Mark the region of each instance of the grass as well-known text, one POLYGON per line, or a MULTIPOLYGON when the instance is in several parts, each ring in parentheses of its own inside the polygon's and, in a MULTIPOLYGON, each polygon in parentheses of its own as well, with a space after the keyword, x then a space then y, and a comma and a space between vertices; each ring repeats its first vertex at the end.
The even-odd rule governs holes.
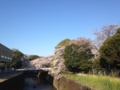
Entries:
POLYGON ((62 75, 69 78, 78 82, 92 87, 97 89, 98 90, 120 90, 120 82, 119 78, 115 78, 107 76, 98 76, 92 75, 78 74, 72 74, 68 73, 70 74, 64 73, 62 73, 62 75))

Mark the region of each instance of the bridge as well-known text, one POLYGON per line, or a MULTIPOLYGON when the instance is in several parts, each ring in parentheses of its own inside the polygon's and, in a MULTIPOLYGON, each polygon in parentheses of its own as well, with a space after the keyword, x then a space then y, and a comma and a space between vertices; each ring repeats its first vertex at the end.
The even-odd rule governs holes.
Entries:
POLYGON ((23 74, 31 77, 32 76, 33 77, 37 77, 35 76, 40 77, 44 78, 48 73, 51 69, 52 68, 36 68, 38 69, 34 68, 24 68, 22 69, 16 69, 16 72, 23 72, 23 74))
POLYGON ((33 68, 25 68, 23 69, 16 69, 16 71, 50 71, 52 69, 50 68, 37 68, 39 69, 33 68))

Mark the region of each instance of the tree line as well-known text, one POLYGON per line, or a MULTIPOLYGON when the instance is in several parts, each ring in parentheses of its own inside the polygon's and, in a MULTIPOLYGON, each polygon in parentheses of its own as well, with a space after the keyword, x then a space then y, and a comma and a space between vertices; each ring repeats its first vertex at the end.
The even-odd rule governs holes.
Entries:
MULTIPOLYGON (((115 24, 109 24, 111 25, 104 26, 100 29, 102 30, 94 30, 93 33, 96 37, 96 39, 94 40, 89 39, 85 37, 80 37, 74 40, 66 39, 60 42, 55 48, 59 47, 57 46, 63 47, 64 45, 65 49, 63 55, 64 60, 65 59, 64 63, 68 70, 68 71, 75 72, 87 72, 92 69, 96 69, 98 70, 102 69, 109 70, 116 69, 120 69, 120 30, 119 25, 115 24)), ((16 49, 12 49, 12 63, 10 65, 15 68, 20 68, 22 64, 21 59, 25 54, 24 54, 20 51, 16 49)), ((41 56, 35 55, 29 55, 28 58, 30 61, 39 57, 41 56)))
POLYGON ((81 37, 75 40, 71 40, 69 43, 67 38, 59 43, 63 43, 66 41, 67 45, 65 44, 66 45, 65 48, 63 55, 63 56, 65 60, 64 64, 65 64, 68 70, 68 71, 75 72, 83 72, 81 71, 87 72, 92 69, 102 70, 103 69, 105 70, 120 69, 120 30, 119 25, 115 24, 109 24, 111 25, 103 26, 101 30, 96 30, 93 32, 96 37, 96 39, 95 40, 91 40, 84 37, 81 37), (99 53, 96 58, 95 56, 97 53, 94 53, 95 51, 99 53))
POLYGON ((39 58, 41 56, 35 55, 25 55, 24 53, 17 49, 12 49, 12 62, 8 65, 15 68, 21 68, 22 64, 22 62, 21 58, 25 56, 27 56, 29 60, 29 61, 39 58))

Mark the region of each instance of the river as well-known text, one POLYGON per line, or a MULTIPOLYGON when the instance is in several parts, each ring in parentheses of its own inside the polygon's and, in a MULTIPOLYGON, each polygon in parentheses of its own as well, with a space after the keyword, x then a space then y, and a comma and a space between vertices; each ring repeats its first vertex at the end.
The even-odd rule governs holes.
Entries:
POLYGON ((34 78, 28 77, 24 79, 24 85, 23 90, 57 90, 52 86, 54 85, 52 85, 47 81, 43 79, 43 80, 39 78, 34 78))

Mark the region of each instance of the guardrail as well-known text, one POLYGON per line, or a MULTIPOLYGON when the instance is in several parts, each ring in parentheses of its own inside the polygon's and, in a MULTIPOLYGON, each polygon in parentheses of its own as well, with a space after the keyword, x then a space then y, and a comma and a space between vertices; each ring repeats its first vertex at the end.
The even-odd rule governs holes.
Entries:
POLYGON ((50 71, 52 69, 50 68, 41 68, 37 69, 33 68, 26 68, 22 69, 16 69, 16 71, 42 71, 40 70, 45 71, 50 71))

